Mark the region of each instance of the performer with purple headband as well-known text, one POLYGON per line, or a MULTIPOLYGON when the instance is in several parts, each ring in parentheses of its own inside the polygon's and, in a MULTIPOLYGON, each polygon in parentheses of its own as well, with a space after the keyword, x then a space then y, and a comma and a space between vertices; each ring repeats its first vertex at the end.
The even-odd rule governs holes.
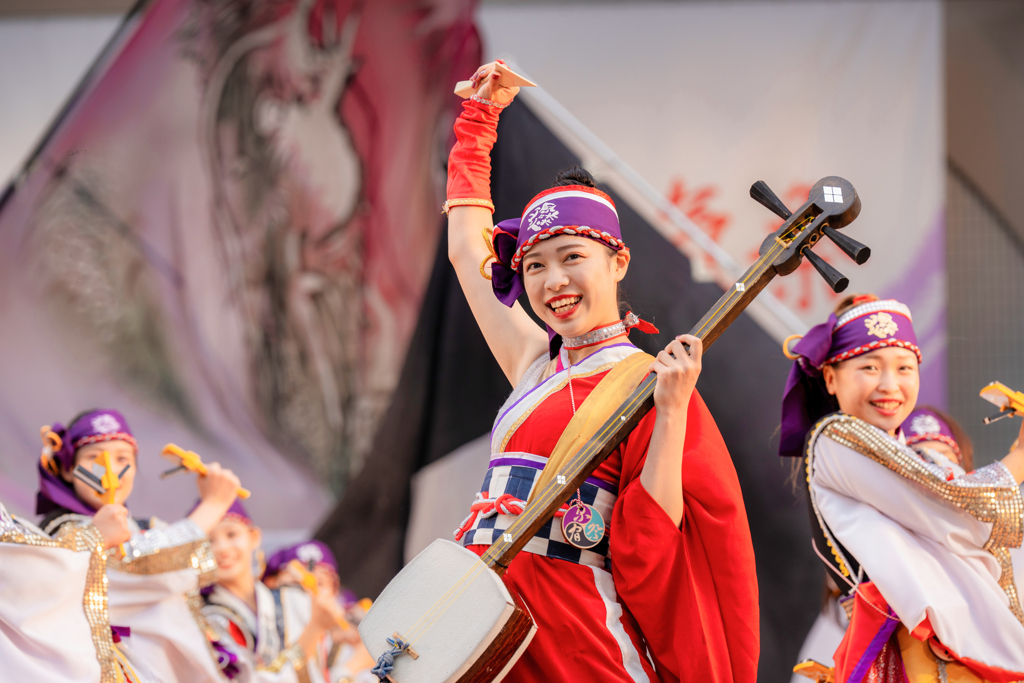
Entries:
POLYGON ((936 464, 947 468, 954 477, 973 470, 973 448, 969 439, 958 423, 945 413, 931 406, 920 406, 911 413, 901 427, 906 436, 906 443, 920 454, 936 464))
MULTIPOLYGON (((320 649, 330 681, 350 681, 354 683, 376 683, 377 677, 370 672, 375 663, 363 644, 355 627, 365 614, 366 608, 351 591, 342 589, 338 575, 336 558, 328 546, 320 541, 314 539, 280 549, 268 558, 262 580, 271 590, 278 590, 285 613, 285 624, 289 618, 286 599, 288 592, 281 589, 287 586, 299 586, 301 579, 292 569, 291 563, 296 561, 316 577, 318 592, 333 597, 342 607, 348 627, 334 626, 326 636, 320 649)), ((291 630, 301 630, 306 621, 299 621, 291 630)), ((308 600, 306 609, 299 619, 309 619, 308 600)))
POLYGON ((266 565, 262 578, 263 582, 272 588, 276 587, 275 581, 292 561, 296 561, 305 567, 309 568, 316 578, 319 590, 326 591, 334 595, 340 595, 340 582, 337 571, 337 563, 333 553, 327 545, 320 541, 314 539, 280 549, 267 558, 266 565))
MULTIPOLYGON (((143 680, 216 680, 220 674, 211 661, 205 635, 193 617, 188 600, 199 588, 212 582, 216 569, 207 535, 234 500, 239 483, 234 474, 215 463, 208 464, 208 474, 196 479, 202 502, 187 518, 169 525, 158 520, 133 520, 125 515, 132 536, 117 552, 106 557, 106 577, 109 620, 113 628, 114 652, 143 680)), ((76 465, 88 469, 101 462, 105 450, 119 479, 115 497, 118 507, 128 503, 139 461, 137 442, 124 416, 116 410, 89 410, 74 418, 66 427, 58 423, 41 428, 44 447, 39 463, 40 489, 37 499, 37 512, 45 515, 40 525, 53 538, 92 525, 98 510, 114 506, 103 506, 104 495, 72 475, 76 465)))
POLYGON ((202 590, 202 614, 212 631, 212 641, 225 675, 232 680, 265 683, 320 682, 326 679, 322 642, 325 633, 342 618, 341 608, 334 596, 326 593, 312 597, 297 586, 285 586, 272 590, 257 579, 258 573, 254 568, 262 534, 240 501, 235 500, 209 535, 218 570, 217 583, 202 590))
POLYGON ((654 409, 510 563, 502 579, 525 600, 538 627, 532 641, 504 679, 510 683, 581 680, 611 682, 700 680, 709 683, 754 682, 759 648, 757 591, 752 544, 736 473, 716 425, 694 386, 700 373, 702 342, 688 334, 674 338, 656 358, 644 354, 627 339, 632 328, 655 334, 657 329, 619 307, 618 288, 632 262, 614 202, 582 168, 568 169, 526 204, 519 217, 493 224, 489 152, 496 138, 498 117, 519 89, 500 86, 494 63, 481 67, 472 79, 477 90, 454 125, 458 141, 449 156, 447 198, 449 255, 480 330, 513 389, 492 429, 491 458, 482 486, 454 538, 479 555, 503 534, 543 483, 555 477, 560 464, 556 446, 581 405, 614 408, 605 379, 657 372, 654 409), (537 326, 517 300, 524 297, 547 331, 537 326))
POLYGON ((1024 447, 989 467, 950 478, 948 470, 909 449, 901 426, 914 410, 918 395, 920 354, 909 309, 899 302, 867 296, 845 299, 826 323, 816 326, 794 344, 788 339, 783 351, 795 360, 783 401, 780 455, 805 457, 814 548, 845 595, 840 599, 850 615, 850 625, 835 655, 834 679, 839 683, 963 680, 1009 682, 1024 679, 1024 617, 1016 590, 1008 548, 1020 545, 1024 528, 1024 504, 1018 486, 1024 478, 1024 447))
POLYGON ((45 516, 40 523, 41 527, 56 530, 60 524, 51 527, 52 523, 68 513, 91 516, 103 503, 103 497, 92 488, 73 476, 72 472, 77 464, 89 469, 97 463, 102 451, 109 451, 114 468, 120 475, 115 502, 122 505, 132 493, 135 475, 137 444, 122 414, 112 410, 93 410, 77 415, 65 429, 59 422, 41 429, 44 445, 44 452, 38 465, 40 481, 36 512, 45 516))

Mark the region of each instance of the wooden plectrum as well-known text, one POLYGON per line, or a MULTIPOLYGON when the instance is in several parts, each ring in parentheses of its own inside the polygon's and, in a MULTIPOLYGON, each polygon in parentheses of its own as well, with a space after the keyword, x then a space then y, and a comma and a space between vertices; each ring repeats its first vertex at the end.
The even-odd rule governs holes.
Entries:
MULTIPOLYGON (((503 64, 499 63, 496 66, 496 70, 499 74, 498 84, 505 87, 536 87, 536 84, 524 77, 516 73, 503 64)), ((474 88, 471 80, 464 80, 457 83, 455 87, 454 93, 463 98, 468 98, 472 95, 477 92, 478 88, 474 88)))

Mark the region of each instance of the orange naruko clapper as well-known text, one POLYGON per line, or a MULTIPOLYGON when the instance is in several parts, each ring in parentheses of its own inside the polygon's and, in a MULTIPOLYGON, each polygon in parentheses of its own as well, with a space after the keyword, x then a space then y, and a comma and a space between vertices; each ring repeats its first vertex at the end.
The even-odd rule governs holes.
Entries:
POLYGON ((799 663, 794 667, 793 672, 807 677, 820 683, 833 683, 834 679, 834 669, 811 659, 807 659, 799 663))
POLYGON ((106 504, 114 504, 116 497, 116 490, 120 487, 118 475, 113 468, 109 451, 104 450, 101 454, 101 463, 105 470, 101 480, 102 486, 105 488, 106 504))
POLYGON ((1011 411, 1014 413, 1024 415, 1024 393, 1013 390, 999 382, 992 382, 981 390, 979 395, 984 399, 999 407, 1002 412, 1011 411))
MULTIPOLYGON (((187 451, 173 444, 167 444, 162 451, 161 455, 174 463, 177 467, 163 475, 175 473, 179 470, 184 469, 195 472, 201 476, 205 476, 208 471, 200 456, 196 453, 191 451, 187 451)), ((237 493, 238 498, 247 499, 251 496, 251 492, 244 488, 238 488, 237 493)))

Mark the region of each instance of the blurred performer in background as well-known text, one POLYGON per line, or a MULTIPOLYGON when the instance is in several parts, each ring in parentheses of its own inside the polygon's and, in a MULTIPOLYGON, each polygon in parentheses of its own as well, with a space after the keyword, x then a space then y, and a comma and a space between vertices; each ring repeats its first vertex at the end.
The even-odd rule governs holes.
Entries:
POLYGON ((577 409, 617 367, 658 373, 655 408, 577 493, 580 505, 590 505, 608 522, 602 538, 593 543, 570 544, 557 520, 533 538, 511 563, 503 580, 527 602, 538 628, 534 639, 505 679, 512 682, 557 680, 754 682, 758 656, 758 609, 753 549, 735 470, 716 426, 694 386, 701 369, 701 340, 689 335, 678 337, 654 360, 626 340, 630 327, 657 331, 631 314, 622 321, 617 288, 631 263, 613 202, 581 168, 561 174, 553 187, 534 198, 520 217, 492 227, 489 156, 501 111, 510 104, 518 89, 499 86, 493 62, 480 68, 472 78, 478 88, 454 126, 458 142, 450 154, 448 192, 449 254, 464 292, 491 351, 514 389, 492 431, 492 459, 483 490, 455 538, 479 554, 503 533, 545 476, 555 476, 544 465, 577 409), (525 292, 533 311, 549 327, 546 335, 516 301, 525 292))
POLYGON ((313 539, 280 549, 271 555, 267 560, 262 579, 269 588, 276 588, 287 583, 298 583, 296 577, 285 571, 294 560, 310 571, 316 579, 318 590, 340 597, 341 589, 337 571, 337 564, 334 554, 327 545, 318 540, 313 539))
MULTIPOLYGON (((379 679, 370 671, 376 663, 363 645, 355 628, 367 611, 369 600, 360 600, 350 591, 342 589, 337 571, 337 563, 332 551, 322 542, 314 539, 281 549, 269 557, 262 581, 271 589, 277 590, 285 586, 301 586, 309 592, 329 595, 338 600, 344 613, 345 623, 333 625, 320 645, 320 657, 325 663, 327 680, 331 683, 376 683, 379 679), (307 581, 310 576, 315 580, 315 586, 308 586, 307 581)), ((303 614, 303 625, 308 621, 308 614, 303 614)))
POLYGON ((311 597, 298 586, 285 586, 272 590, 257 580, 256 561, 262 535, 240 502, 236 500, 209 535, 218 570, 217 583, 203 590, 202 614, 214 634, 215 649, 219 653, 225 676, 235 680, 283 683, 325 680, 324 661, 320 653, 323 635, 343 618, 341 608, 334 596, 326 593, 311 597))
POLYGON ((130 539, 127 510, 121 505, 104 505, 97 510, 90 524, 83 526, 67 525, 52 539, 34 525, 13 517, 0 503, 0 662, 4 680, 40 683, 95 683, 110 681, 151 682, 136 671, 115 643, 106 608, 107 589, 104 577, 106 559, 105 550, 116 547, 130 539))
POLYGON ((901 429, 905 436, 907 445, 929 462, 944 468, 955 476, 974 471, 973 445, 961 426, 951 416, 932 406, 922 405, 914 410, 902 424, 901 429))
MULTIPOLYGON (((920 353, 907 306, 864 295, 845 299, 826 323, 816 326, 786 352, 796 358, 783 399, 781 455, 805 456, 816 550, 844 594, 842 601, 850 612, 850 625, 834 658, 836 683, 870 681, 1015 681, 1024 678, 1024 619, 1016 591, 1008 549, 1021 545, 1024 505, 1018 486, 1024 478, 1024 449, 1016 449, 1001 461, 966 475, 961 466, 931 450, 925 458, 907 446, 901 426, 914 409, 918 395, 920 353)), ((923 428, 924 437, 942 433, 923 428)))
MULTIPOLYGON (((239 483, 233 473, 210 462, 207 475, 197 479, 201 502, 187 518, 169 525, 156 520, 126 519, 132 535, 118 553, 110 555, 105 565, 110 622, 115 628, 119 649, 126 653, 133 666, 141 673, 147 669, 157 681, 217 679, 218 673, 211 661, 207 639, 194 620, 190 600, 198 599, 199 588, 212 582, 216 568, 207 535, 234 500, 239 483)), ((131 494, 138 461, 137 444, 124 417, 116 410, 90 410, 74 418, 66 428, 59 424, 43 428, 44 451, 39 463, 40 489, 37 499, 37 513, 45 515, 39 526, 53 538, 95 524, 94 516, 104 503, 104 495, 73 474, 78 465, 87 470, 107 459, 101 457, 106 451, 115 474, 120 475, 113 498, 118 507, 126 504, 131 494)))

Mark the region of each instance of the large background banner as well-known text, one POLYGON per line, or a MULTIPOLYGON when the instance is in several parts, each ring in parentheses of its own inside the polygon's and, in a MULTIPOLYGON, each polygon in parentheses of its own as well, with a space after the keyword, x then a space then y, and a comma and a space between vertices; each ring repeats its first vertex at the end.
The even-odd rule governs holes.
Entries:
MULTIPOLYGON (((863 211, 848 233, 873 248, 872 260, 858 269, 827 239, 817 251, 850 278, 850 292, 871 292, 900 299, 911 307, 924 356, 923 400, 945 405, 944 129, 943 112, 942 10, 939 2, 774 2, 579 4, 552 6, 483 5, 478 15, 488 54, 511 59, 745 267, 766 235, 781 223, 747 195, 753 181, 765 180, 792 209, 806 201, 808 187, 825 175, 840 175, 852 182, 862 199, 863 211)), ((825 319, 838 299, 806 262, 795 278, 777 281, 768 289, 810 326, 825 319)), ((717 279, 707 260, 697 258, 696 277, 717 279)), ((670 239, 693 255, 684 234, 670 239)))
POLYGON ((137 514, 178 518, 196 495, 189 477, 159 482, 159 449, 170 440, 241 472, 257 522, 271 529, 310 529, 361 466, 399 375, 440 234, 446 149, 454 108, 451 83, 477 66, 480 50, 468 1, 440 0, 418 6, 399 0, 356 3, 346 0, 155 0, 136 9, 83 84, 70 106, 4 199, 0 215, 0 473, 0 499, 21 513, 33 512, 40 425, 67 421, 81 410, 97 406, 120 407, 140 438, 140 474, 131 506, 137 514))

